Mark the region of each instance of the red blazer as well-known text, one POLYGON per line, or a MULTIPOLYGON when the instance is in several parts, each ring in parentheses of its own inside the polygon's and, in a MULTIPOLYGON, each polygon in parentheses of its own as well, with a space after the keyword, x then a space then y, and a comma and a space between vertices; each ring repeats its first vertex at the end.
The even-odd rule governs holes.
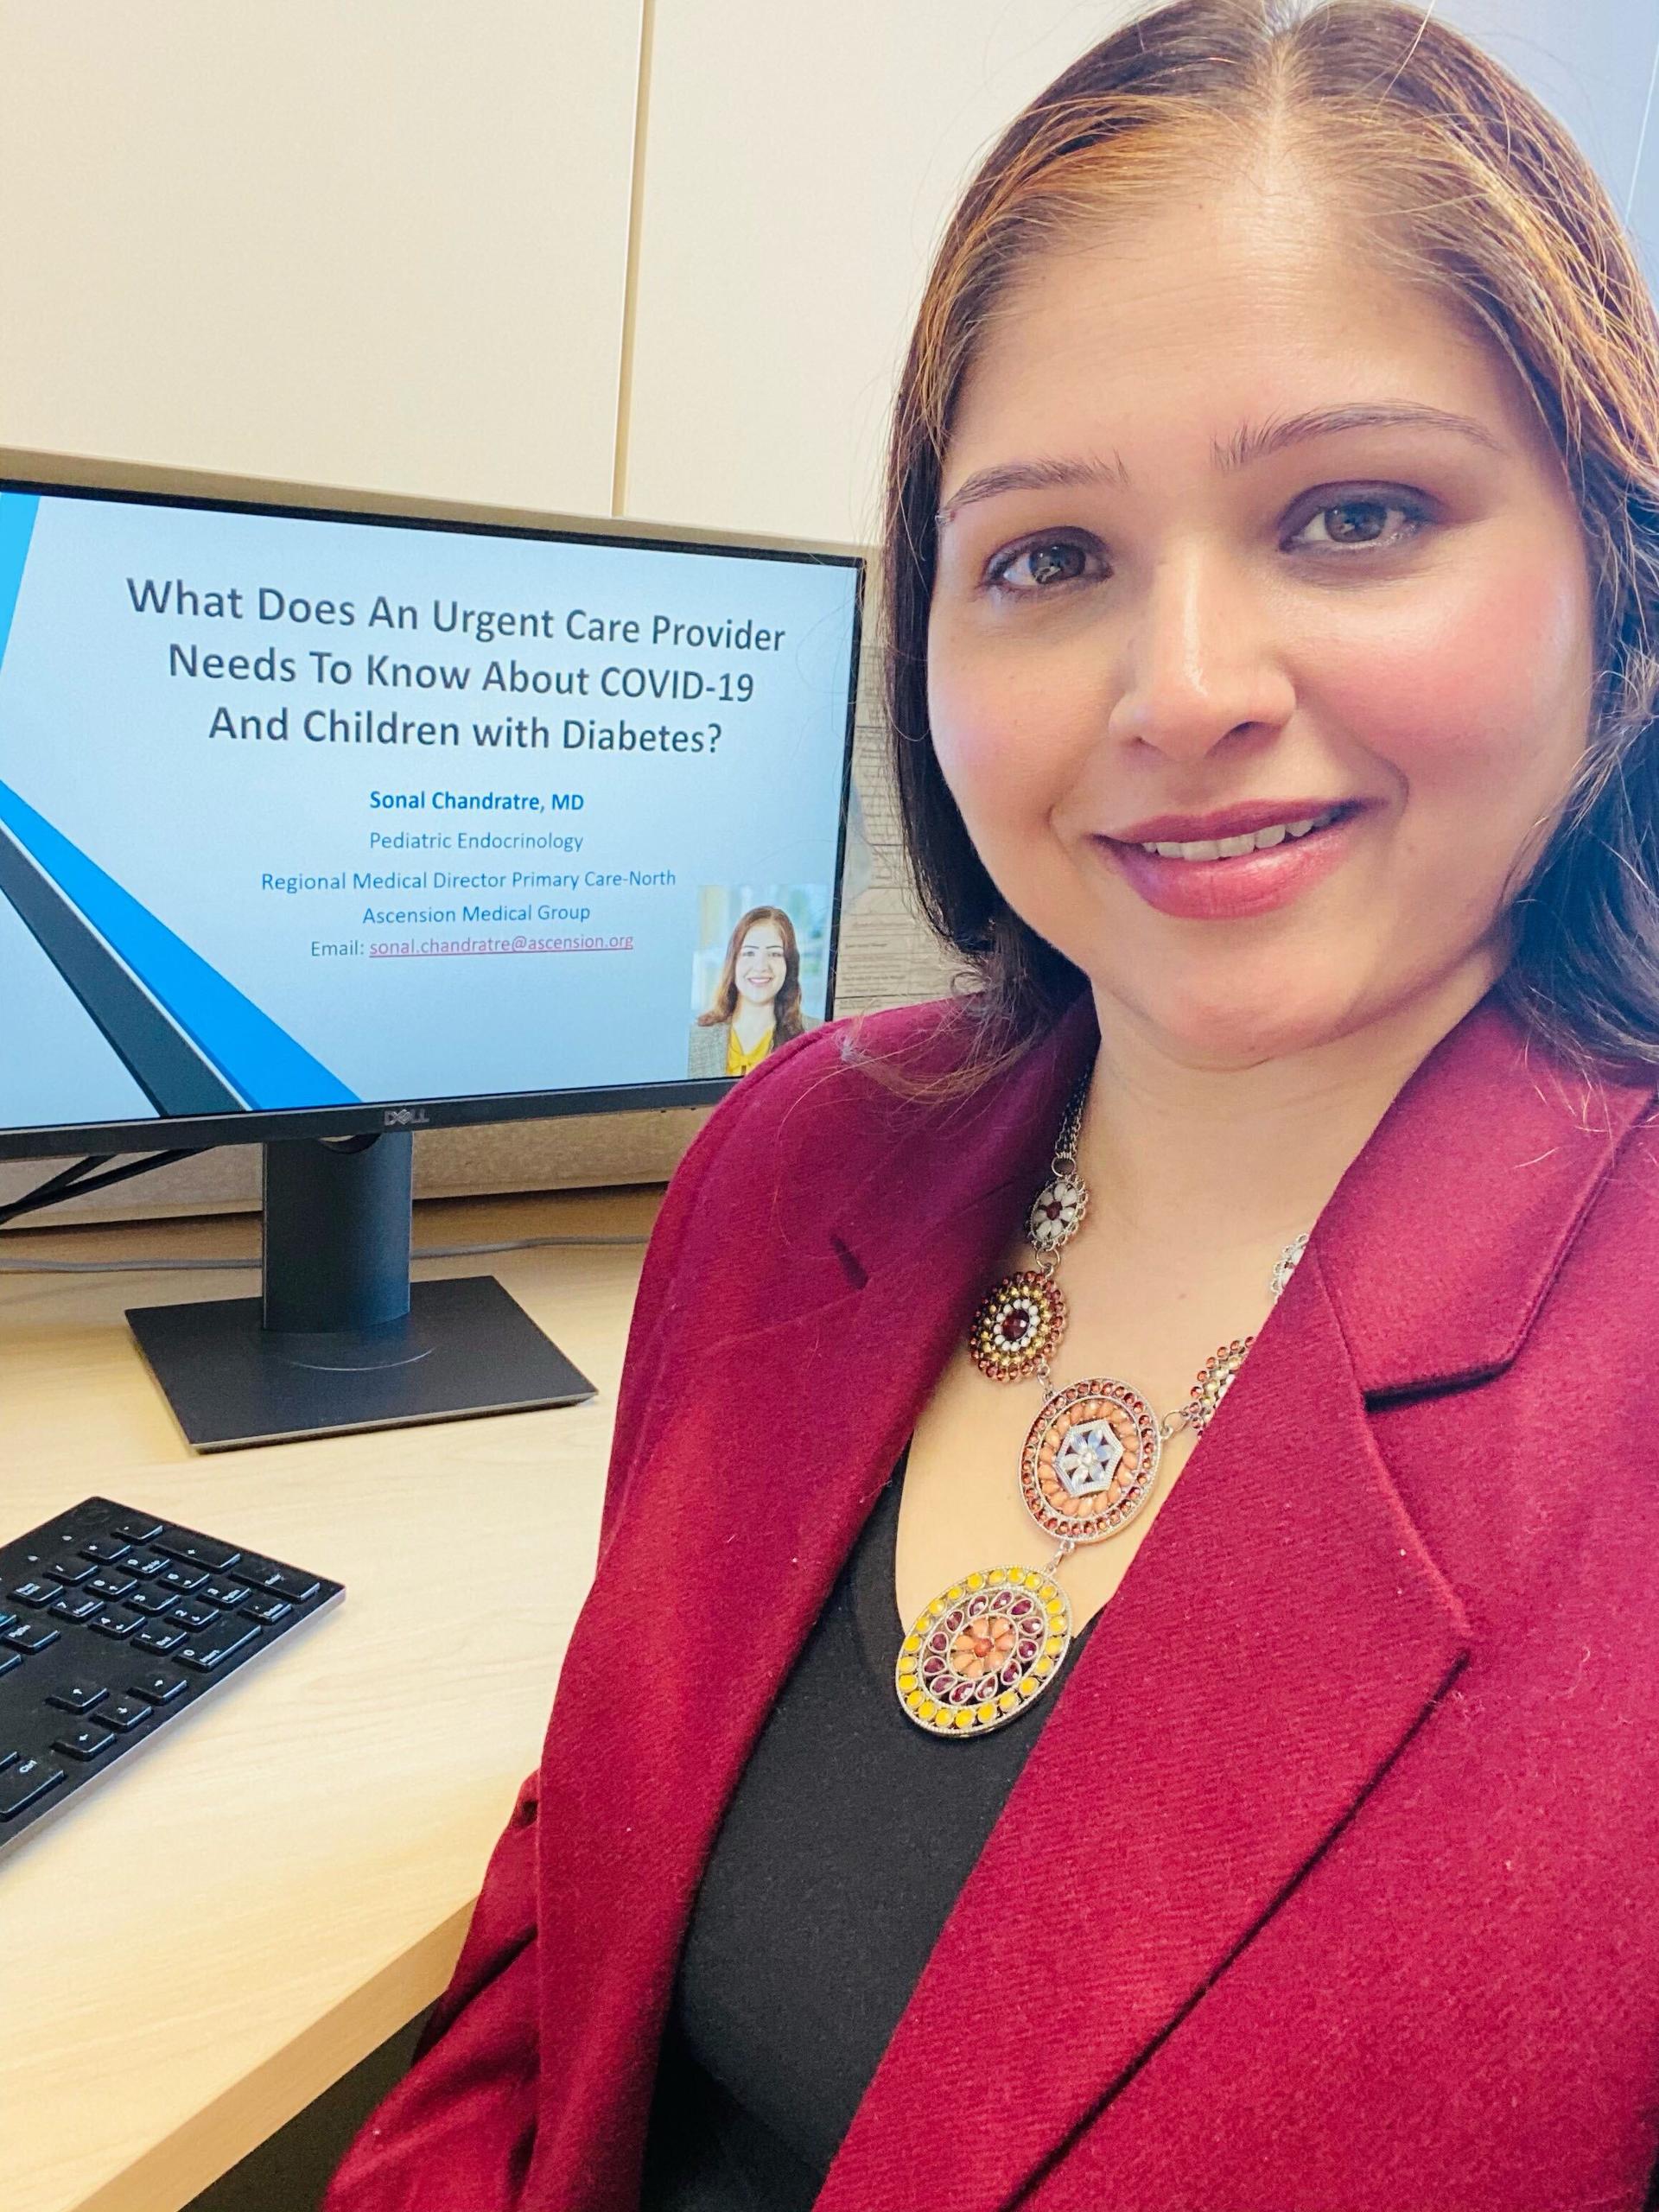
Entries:
MULTIPOLYGON (((1565 2212, 1640 2206, 1659 2145, 1659 1442, 1653 1402, 1659 1304, 1659 1138, 1651 1077, 1584 1095, 1489 995, 1414 1072, 1319 1217, 1306 1256, 1084 1649, 929 1961, 817 2201, 828 2212, 1565 2212)), ((793 1043, 734 1087, 675 1176, 646 1258, 621 1384, 596 1576, 564 1660, 543 1755, 494 1852, 464 1950, 412 2068, 357 2137, 323 2212, 627 2212, 634 2204, 659 2033, 699 1872, 751 1743, 1046 1166, 1068 1086, 1095 1039, 1086 998, 1013 1072, 967 1102, 895 1099, 841 1056, 845 1023, 793 1043)), ((952 1016, 935 1007, 877 1018, 872 1039, 949 1060, 952 1016)))

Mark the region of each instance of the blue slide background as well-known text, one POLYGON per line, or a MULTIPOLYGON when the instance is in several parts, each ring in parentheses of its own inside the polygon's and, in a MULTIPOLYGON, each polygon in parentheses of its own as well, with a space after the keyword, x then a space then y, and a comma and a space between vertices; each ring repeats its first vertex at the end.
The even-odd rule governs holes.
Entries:
MULTIPOLYGON (((0 840, 28 855, 186 1039, 255 1108, 661 1083, 683 1077, 700 889, 753 880, 827 886, 834 877, 855 571, 804 562, 543 542, 6 493, 0 504, 0 840), (487 644, 435 627, 434 602, 467 606, 689 621, 746 620, 785 633, 781 652, 510 637, 487 644), (454 721, 461 741, 447 748, 310 743, 298 731, 315 709, 454 721), (559 743, 566 718, 720 731, 718 748, 699 754, 598 753, 559 743), (371 942, 519 936, 629 948, 391 959, 368 957, 371 942), (581 842, 575 851, 398 851, 371 839, 403 831, 556 835, 581 842), (603 669, 697 671, 725 697, 602 699, 597 681, 603 669), (130 582, 242 594, 242 619, 135 611, 130 582), (522 793, 543 811, 439 814, 373 806, 374 793, 397 797, 522 793), (482 692, 489 664, 588 677, 587 696, 482 692), (454 691, 396 690, 366 682, 370 654, 450 669, 454 691), (474 723, 533 716, 555 734, 551 747, 505 751, 476 744, 474 723), (287 715, 285 741, 214 736, 217 709, 238 717, 287 715), (170 648, 247 657, 239 677, 169 672, 170 648), (547 906, 559 919, 468 923, 467 906, 547 906), (353 603, 356 625, 290 619, 295 599, 353 603), (433 869, 508 877, 501 887, 430 888, 433 869), (366 626, 375 598, 416 611, 416 629, 366 626), (553 888, 512 887, 513 870, 575 880, 553 888), (370 924, 369 914, 453 916, 428 924, 370 924), (342 685, 316 671, 319 652, 353 671, 342 685), (581 799, 573 811, 546 811, 556 793, 581 799), (406 880, 359 889, 359 874, 406 880)), ((54 947, 61 988, 54 988, 0 900, 0 1025, 24 1047, 0 1059, 0 1130, 155 1114, 84 983, 54 947)))

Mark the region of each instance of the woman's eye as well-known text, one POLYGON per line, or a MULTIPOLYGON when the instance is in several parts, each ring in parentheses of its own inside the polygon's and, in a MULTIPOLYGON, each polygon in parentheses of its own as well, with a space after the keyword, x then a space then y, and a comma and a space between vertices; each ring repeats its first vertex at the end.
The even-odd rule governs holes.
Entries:
POLYGON ((1427 518, 1426 509, 1413 500, 1375 495, 1362 495, 1323 505, 1313 512, 1291 540, 1312 550, 1383 544, 1391 548, 1415 537, 1427 518), (1382 520, 1391 514, 1404 518, 1404 526, 1389 531, 1382 520), (1319 534, 1308 538, 1302 534, 1319 524, 1319 534))
POLYGON ((1069 565, 1071 560, 1081 565, 1088 557, 1088 548, 1067 538, 1031 542, 998 557, 987 570, 987 587, 1011 596, 1033 596, 1053 591, 1058 586, 1075 580, 1080 568, 1069 565), (1032 584, 1010 585, 1005 581, 1018 564, 1029 562, 1032 584))

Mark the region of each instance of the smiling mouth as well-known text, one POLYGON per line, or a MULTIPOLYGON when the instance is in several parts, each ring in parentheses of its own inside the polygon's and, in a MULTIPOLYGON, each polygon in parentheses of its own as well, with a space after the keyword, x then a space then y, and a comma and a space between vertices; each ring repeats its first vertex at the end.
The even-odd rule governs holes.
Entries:
POLYGON ((1359 802, 1344 802, 1311 817, 1271 825, 1252 833, 1206 840, 1140 842, 1107 837, 1104 842, 1122 850, 1195 866, 1224 865, 1313 836, 1359 811, 1359 802))

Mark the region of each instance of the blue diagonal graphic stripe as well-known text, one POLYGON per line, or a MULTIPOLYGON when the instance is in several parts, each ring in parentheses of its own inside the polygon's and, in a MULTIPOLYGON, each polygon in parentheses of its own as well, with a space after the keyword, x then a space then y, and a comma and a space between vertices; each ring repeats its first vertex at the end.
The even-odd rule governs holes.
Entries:
POLYGON ((0 493, 0 663, 3 662, 5 651, 39 505, 38 495, 10 493, 0 493))
POLYGON ((200 1052, 255 1109, 269 1110, 359 1103, 356 1095, 249 999, 4 783, 0 781, 0 821, 137 976, 200 1052))

